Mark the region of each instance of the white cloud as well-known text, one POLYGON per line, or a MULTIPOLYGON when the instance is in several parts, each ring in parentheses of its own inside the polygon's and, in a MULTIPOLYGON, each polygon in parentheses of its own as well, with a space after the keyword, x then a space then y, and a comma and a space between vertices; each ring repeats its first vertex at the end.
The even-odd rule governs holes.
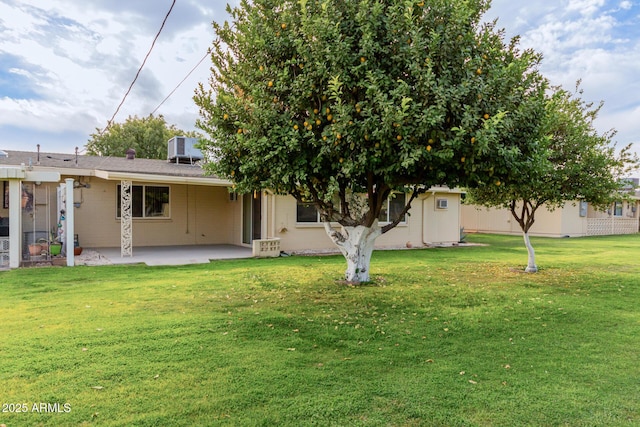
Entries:
POLYGON ((591 16, 598 12, 605 4, 605 0, 569 0, 567 5, 566 10, 570 12, 576 11, 585 16, 591 16))
POLYGON ((521 46, 533 48, 545 55, 540 69, 555 84, 559 84, 570 90, 574 89, 577 80, 582 80, 583 98, 587 101, 598 103, 605 101, 596 124, 602 133, 613 128, 618 130, 616 140, 622 145, 640 141, 640 100, 637 95, 640 91, 640 49, 639 32, 635 30, 638 14, 627 12, 634 8, 633 2, 627 1, 583 0, 556 1, 552 0, 541 0, 535 3, 538 12, 532 12, 533 5, 526 9, 519 9, 511 5, 501 4, 502 0, 498 0, 497 4, 509 12, 509 21, 500 21, 507 29, 508 34, 521 34, 521 46), (527 20, 526 24, 512 25, 527 20))
MULTIPOLYGON (((5 98, 0 101, 0 123, 38 131, 84 130, 88 136, 97 127, 104 127, 119 104, 142 62, 172 1, 136 2, 117 0, 84 2, 75 0, 51 0, 44 4, 40 0, 0 1, 0 54, 9 54, 24 66, 13 70, 31 81, 31 90, 38 94, 38 99, 14 100, 5 98)), ((120 122, 130 115, 144 116, 150 113, 200 59, 210 46, 213 39, 211 21, 224 13, 224 3, 209 5, 193 0, 185 0, 176 4, 146 64, 116 119, 120 122)), ((194 75, 184 83, 156 114, 164 114, 168 122, 189 130, 193 130, 198 111, 191 99, 197 82, 207 80, 209 61, 205 61, 194 75)))
MULTIPOLYGON (((17 127, 22 129, 24 141, 17 141, 14 149, 24 146, 32 130, 41 139, 51 132, 51 141, 67 141, 60 134, 87 135, 50 151, 71 152, 75 146, 84 144, 95 128, 105 126, 123 97, 171 4, 171 0, 140 1, 122 0, 0 0, 0 53, 16 59, 7 69, 30 83, 29 99, 16 100, 7 98, 0 91, 0 132, 12 127, 11 134, 18 138, 17 127)), ((542 70, 554 83, 573 89, 576 79, 582 79, 585 99, 606 102, 598 122, 604 131, 616 127, 620 141, 640 140, 640 103, 637 96, 640 91, 640 33, 635 29, 640 11, 637 2, 626 0, 538 0, 524 3, 511 0, 493 0, 487 19, 499 17, 498 27, 505 27, 508 36, 522 35, 522 47, 531 47, 544 54, 542 70)), ((121 122, 129 115, 145 116, 150 113, 202 57, 213 41, 212 21, 225 19, 225 2, 205 0, 179 0, 176 5, 144 69, 116 119, 121 122)), ((156 114, 163 114, 168 122, 186 130, 192 130, 199 111, 191 99, 198 82, 208 82, 210 62, 206 60, 156 114)))
POLYGON ((631 9, 633 5, 632 5, 631 1, 629 1, 625 0, 620 3, 620 9, 625 10, 629 10, 631 9))

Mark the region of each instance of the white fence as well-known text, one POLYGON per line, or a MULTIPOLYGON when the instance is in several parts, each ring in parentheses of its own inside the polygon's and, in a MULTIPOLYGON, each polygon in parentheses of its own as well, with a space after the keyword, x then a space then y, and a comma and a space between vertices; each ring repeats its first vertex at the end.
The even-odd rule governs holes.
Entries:
POLYGON ((638 233, 640 224, 638 218, 627 219, 629 218, 610 217, 608 218, 591 218, 587 220, 587 235, 591 236, 600 235, 635 234, 633 233, 638 233))

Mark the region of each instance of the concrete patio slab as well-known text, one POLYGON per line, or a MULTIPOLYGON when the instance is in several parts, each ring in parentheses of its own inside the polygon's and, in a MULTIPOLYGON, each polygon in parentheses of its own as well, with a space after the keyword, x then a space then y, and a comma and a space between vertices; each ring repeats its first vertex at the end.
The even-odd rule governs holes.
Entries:
POLYGON ((94 265, 105 264, 130 264, 143 263, 150 266, 169 265, 183 265, 203 263, 208 263, 212 260, 249 258, 253 257, 252 248, 229 245, 209 245, 203 246, 196 245, 192 246, 134 247, 132 257, 122 257, 120 248, 103 248, 87 249, 87 255, 96 252, 97 256, 92 256, 83 262, 84 253, 78 257, 78 264, 94 265))

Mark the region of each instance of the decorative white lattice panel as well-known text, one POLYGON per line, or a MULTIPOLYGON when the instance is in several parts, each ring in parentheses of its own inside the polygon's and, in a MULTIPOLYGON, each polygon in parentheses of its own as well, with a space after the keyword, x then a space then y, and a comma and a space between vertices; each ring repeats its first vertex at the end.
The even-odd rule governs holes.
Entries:
POLYGON ((0 238, 0 253, 10 252, 9 251, 10 247, 10 239, 8 238, 0 238))

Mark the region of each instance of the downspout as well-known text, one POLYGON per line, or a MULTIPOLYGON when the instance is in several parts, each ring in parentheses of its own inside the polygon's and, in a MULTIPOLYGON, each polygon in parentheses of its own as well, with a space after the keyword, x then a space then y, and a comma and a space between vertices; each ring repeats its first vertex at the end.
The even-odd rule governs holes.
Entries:
POLYGON ((462 224, 462 193, 458 193, 458 199, 457 203, 458 209, 458 221, 457 225, 458 231, 458 243, 463 243, 463 236, 464 228, 462 224))
POLYGON ((427 245, 427 238, 426 234, 427 230, 426 225, 428 208, 427 203, 429 199, 433 196, 435 196, 435 190, 430 191, 432 192, 425 192, 426 197, 422 200, 423 204, 422 223, 422 242, 423 246, 427 245))
POLYGON ((270 210, 269 227, 271 231, 270 233, 267 233, 267 237, 276 238, 276 217, 275 219, 276 212, 276 196, 273 192, 269 190, 265 190, 265 195, 270 197, 272 201, 271 203, 270 210))

